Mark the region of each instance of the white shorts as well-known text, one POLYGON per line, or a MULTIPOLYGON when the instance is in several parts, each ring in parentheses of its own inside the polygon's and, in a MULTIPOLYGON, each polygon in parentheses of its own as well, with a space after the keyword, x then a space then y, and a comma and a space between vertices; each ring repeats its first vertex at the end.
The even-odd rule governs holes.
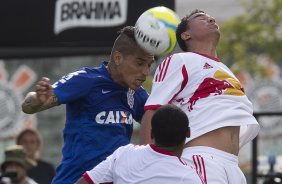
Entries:
POLYGON ((182 154, 182 158, 197 171, 198 175, 201 176, 205 183, 206 184, 247 184, 245 176, 241 170, 238 165, 238 157, 232 154, 216 149, 210 147, 200 146, 190 147, 184 149, 182 154))

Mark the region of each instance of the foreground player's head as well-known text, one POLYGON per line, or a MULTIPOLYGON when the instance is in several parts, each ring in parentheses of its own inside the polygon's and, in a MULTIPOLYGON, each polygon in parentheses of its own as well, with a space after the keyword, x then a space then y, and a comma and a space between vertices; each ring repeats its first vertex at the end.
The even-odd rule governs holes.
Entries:
POLYGON ((154 140, 155 141, 155 145, 165 147, 174 147, 183 146, 185 142, 186 137, 189 137, 190 135, 189 123, 187 115, 179 108, 173 105, 165 105, 161 107, 154 113, 154 114, 152 118, 151 125, 152 125, 151 136, 154 140))
POLYGON ((211 16, 205 13, 204 11, 196 9, 192 11, 189 15, 187 15, 181 19, 181 21, 177 27, 176 33, 176 37, 179 45, 182 50, 185 51, 191 51, 191 50, 190 46, 196 43, 203 42, 201 43, 206 43, 212 41, 213 41, 215 45, 217 44, 220 37, 220 33, 219 28, 215 21, 215 19, 211 16))
POLYGON ((112 77, 114 81, 125 87, 128 87, 134 90, 136 90, 142 85, 150 71, 150 67, 154 60, 154 56, 146 52, 141 48, 138 45, 135 39, 134 34, 134 27, 130 26, 127 26, 119 31, 119 35, 115 41, 112 49, 110 61, 108 67, 112 77))

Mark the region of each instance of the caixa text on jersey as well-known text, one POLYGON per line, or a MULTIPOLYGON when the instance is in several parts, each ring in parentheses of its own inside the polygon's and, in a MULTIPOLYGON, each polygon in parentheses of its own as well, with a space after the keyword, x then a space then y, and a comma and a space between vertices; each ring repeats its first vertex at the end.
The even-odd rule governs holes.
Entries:
POLYGON ((131 113, 124 111, 103 111, 99 113, 98 113, 95 118, 96 122, 100 124, 107 124, 118 123, 131 124, 129 125, 133 124, 133 118, 131 113))

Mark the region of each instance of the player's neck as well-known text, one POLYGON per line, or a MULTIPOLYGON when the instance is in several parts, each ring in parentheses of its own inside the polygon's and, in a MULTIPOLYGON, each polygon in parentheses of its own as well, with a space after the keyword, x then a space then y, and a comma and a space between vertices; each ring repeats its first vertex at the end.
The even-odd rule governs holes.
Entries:
POLYGON ((207 55, 214 57, 217 57, 216 46, 214 43, 215 42, 209 42, 204 44, 202 43, 195 43, 191 44, 190 48, 189 46, 189 51, 191 52, 195 52, 207 55))
POLYGON ((175 146, 169 147, 157 145, 155 143, 155 147, 156 147, 160 150, 166 151, 171 153, 176 156, 180 158, 183 150, 183 146, 175 146))

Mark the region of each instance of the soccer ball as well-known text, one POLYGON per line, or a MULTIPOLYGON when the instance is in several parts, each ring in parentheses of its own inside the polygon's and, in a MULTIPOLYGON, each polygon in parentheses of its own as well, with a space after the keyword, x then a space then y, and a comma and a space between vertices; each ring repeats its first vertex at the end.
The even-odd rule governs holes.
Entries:
POLYGON ((138 19, 135 25, 135 38, 139 46, 148 52, 154 55, 159 56, 166 55, 173 51, 176 44, 176 38, 175 31, 176 33, 176 28, 180 20, 176 13, 172 10, 163 6, 160 6, 149 9, 143 13, 141 15, 138 19))

